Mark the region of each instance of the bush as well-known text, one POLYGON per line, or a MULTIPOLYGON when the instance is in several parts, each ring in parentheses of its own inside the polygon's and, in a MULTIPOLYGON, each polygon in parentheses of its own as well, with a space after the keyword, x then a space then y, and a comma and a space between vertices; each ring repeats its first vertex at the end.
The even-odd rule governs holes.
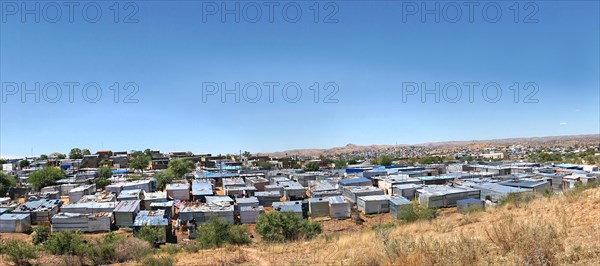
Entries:
POLYGON ((322 231, 321 223, 314 221, 303 220, 301 223, 301 230, 302 236, 308 239, 312 238, 317 235, 321 233, 322 231))
POLYGON ((256 225, 256 230, 264 240, 272 241, 296 240, 301 236, 310 238, 322 232, 320 223, 312 221, 302 221, 302 218, 298 214, 291 212, 272 212, 259 215, 256 225))
POLYGON ((416 202, 412 202, 412 204, 403 205, 398 207, 397 218, 402 221, 410 223, 421 220, 429 220, 435 218, 437 210, 434 208, 424 206, 416 202))
POLYGON ((29 260, 36 258, 37 254, 36 248, 31 244, 27 242, 19 240, 14 240, 16 241, 11 241, 4 244, 0 247, 1 253, 6 254, 8 258, 8 260, 14 263, 19 266, 22 265, 29 265, 29 260))
POLYGON ((524 205, 533 200, 537 198, 537 196, 535 192, 523 192, 519 193, 509 193, 505 196, 499 199, 498 204, 498 205, 503 206, 509 204, 509 203, 514 205, 517 207, 524 205))
POLYGON ((37 244, 41 244, 45 242, 48 238, 50 234, 50 229, 48 226, 40 225, 41 226, 37 226, 33 231, 34 233, 32 236, 32 242, 37 245, 37 244))
POLYGON ((62 232, 52 233, 44 243, 44 248, 51 253, 57 255, 76 255, 83 256, 90 255, 91 250, 89 245, 82 237, 80 232, 76 231, 64 231, 62 232))
POLYGON ((124 241, 120 242, 116 245, 115 250, 114 260, 117 262, 124 262, 130 260, 136 260, 141 258, 147 255, 152 252, 152 246, 147 242, 143 240, 133 237, 129 237, 124 239, 124 241))
POLYGON ((165 233, 165 228, 161 227, 145 225, 140 228, 135 234, 136 237, 146 241, 147 242, 151 245, 155 247, 157 247, 160 242, 164 241, 165 233))
POLYGON ((224 244, 228 244, 241 245, 250 243, 250 239, 247 235, 247 231, 244 226, 234 225, 229 225, 224 219, 212 216, 209 221, 201 225, 198 234, 198 242, 201 248, 213 248, 220 247, 224 244))
POLYGON ((169 256, 160 256, 158 257, 149 257, 143 260, 142 264, 145 266, 171 266, 175 263, 175 259, 169 256))

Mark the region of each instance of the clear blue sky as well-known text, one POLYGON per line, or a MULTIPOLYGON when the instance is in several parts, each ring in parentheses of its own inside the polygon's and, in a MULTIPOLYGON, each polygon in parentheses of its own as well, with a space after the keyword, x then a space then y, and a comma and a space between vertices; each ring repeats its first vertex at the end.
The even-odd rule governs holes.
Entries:
MULTIPOLYGON (((313 1, 298 2, 303 14, 296 24, 285 21, 294 17, 294 9, 288 9, 289 17, 282 17, 282 3, 274 8, 273 23, 269 23, 268 8, 263 6, 259 22, 251 23, 255 8, 238 1, 248 14, 235 23, 233 15, 227 15, 224 24, 219 14, 202 16, 209 7, 198 1, 161 1, 135 2, 138 10, 132 17, 138 23, 121 23, 134 7, 119 6, 120 11, 115 24, 112 1, 100 1, 102 14, 97 23, 89 23, 81 16, 82 5, 74 7, 73 23, 69 22, 67 7, 62 6, 62 16, 57 23, 52 23, 55 7, 41 1, 42 16, 37 24, 32 15, 25 14, 25 24, 21 20, 22 10, 13 11, 14 6, 3 6, 0 28, 0 77, 2 84, 0 156, 28 156, 57 151, 66 153, 73 147, 119 151, 150 148, 165 151, 185 151, 223 153, 247 150, 256 153, 298 148, 325 148, 349 144, 406 144, 436 141, 600 133, 599 1, 538 1, 536 10, 521 3, 516 24, 511 2, 501 2, 502 15, 497 23, 491 23, 482 14, 481 6, 474 8, 473 22, 469 22, 466 6, 458 23, 451 23, 454 7, 441 5, 450 15, 441 17, 439 24, 431 14, 422 23, 420 14, 403 17, 402 2, 384 1, 335 2, 338 9, 333 17, 338 23, 322 23, 334 9, 320 4, 319 23, 314 23, 313 1), (467 87, 462 86, 463 96, 457 103, 435 102, 431 94, 423 104, 419 95, 410 95, 403 101, 402 85, 406 82, 425 82, 428 89, 434 89, 434 83, 495 82, 501 86, 502 96, 497 103, 484 101, 481 85, 475 89, 473 102, 469 101, 467 87), (281 86, 274 89, 273 103, 269 102, 267 87, 262 86, 263 96, 256 104, 242 100, 238 104, 230 94, 224 104, 218 95, 210 95, 203 101, 202 84, 206 82, 224 83, 231 90, 235 83, 297 82, 303 93, 298 103, 283 100, 281 86), (97 103, 85 102, 81 86, 75 88, 71 104, 67 86, 61 85, 62 94, 57 103, 48 102, 41 94, 39 104, 31 94, 22 103, 20 91, 12 94, 13 81, 33 90, 37 81, 43 86, 57 82, 96 82, 101 86, 102 96, 97 103), (327 91, 321 90, 317 104, 310 86, 315 82, 334 82, 340 87, 335 97, 339 103, 323 103, 327 91), (138 103, 123 103, 126 91, 121 90, 117 104, 110 86, 114 83, 136 82, 138 103), (509 87, 515 83, 535 82, 539 89, 534 97, 539 103, 523 103, 527 91, 521 91, 518 104, 514 102, 514 92, 509 87), (538 23, 522 23, 528 19, 538 23)), ((47 90, 47 98, 54 98, 54 90, 47 90)))

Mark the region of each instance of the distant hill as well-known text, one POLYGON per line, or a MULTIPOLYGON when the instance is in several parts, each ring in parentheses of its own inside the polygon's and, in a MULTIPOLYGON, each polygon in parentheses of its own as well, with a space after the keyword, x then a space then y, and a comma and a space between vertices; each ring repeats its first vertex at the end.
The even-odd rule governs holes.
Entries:
POLYGON ((600 143, 600 134, 585 134, 583 135, 549 136, 539 137, 509 138, 500 139, 480 140, 455 141, 431 142, 418 144, 380 145, 372 144, 374 145, 363 146, 352 144, 348 144, 342 147, 337 147, 325 149, 298 149, 267 153, 272 156, 277 157, 282 157, 287 155, 310 156, 341 154, 356 152, 375 151, 379 151, 389 149, 395 147, 405 147, 409 146, 435 148, 465 147, 474 146, 497 145, 532 145, 555 146, 569 146, 584 143, 600 143))

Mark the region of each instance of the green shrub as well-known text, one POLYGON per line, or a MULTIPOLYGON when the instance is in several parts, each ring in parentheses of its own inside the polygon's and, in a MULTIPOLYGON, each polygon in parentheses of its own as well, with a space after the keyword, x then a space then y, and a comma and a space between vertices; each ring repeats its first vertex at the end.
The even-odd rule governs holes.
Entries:
POLYGON ((50 235, 44 244, 44 248, 51 253, 57 255, 76 255, 83 256, 90 255, 91 251, 90 246, 83 238, 80 232, 76 231, 63 231, 50 234, 50 235))
POLYGON ((151 245, 156 247, 158 243, 164 240, 165 234, 165 228, 161 227, 145 225, 140 228, 135 234, 136 237, 146 241, 151 245))
POLYGON ((176 260, 172 257, 168 256, 161 256, 157 257, 149 257, 143 260, 142 265, 147 266, 170 266, 174 265, 175 261, 176 260))
POLYGON ((198 242, 201 248, 213 248, 220 247, 225 244, 241 245, 250 243, 246 228, 244 226, 234 225, 229 225, 224 219, 212 216, 209 221, 201 225, 198 234, 198 242))
POLYGON ((499 199, 498 204, 498 205, 503 206, 510 203, 518 207, 524 205, 538 197, 535 192, 533 192, 527 191, 529 192, 513 193, 509 193, 505 196, 499 199))
POLYGON ((37 244, 41 244, 45 242, 48 238, 50 235, 50 229, 48 226, 40 225, 41 226, 37 226, 33 231, 34 233, 32 236, 32 242, 37 245, 37 244))
POLYGON ((317 235, 321 233, 322 231, 321 223, 314 221, 303 220, 301 223, 301 232, 304 237, 308 239, 312 238, 317 235))
POLYGON ((19 240, 14 240, 16 241, 11 241, 4 244, 0 246, 0 250, 2 254, 6 254, 8 260, 14 263, 18 266, 23 265, 28 265, 30 260, 36 258, 37 252, 36 248, 31 244, 27 242, 19 240))
POLYGON ((301 215, 291 212, 272 212, 259 215, 256 225, 256 230, 264 240, 269 241, 297 240, 302 236, 309 238, 313 237, 321 232, 321 227, 320 223, 312 221, 302 221, 301 215))
POLYGON ((371 229, 373 230, 388 229, 396 227, 396 223, 392 221, 385 223, 380 223, 372 226, 371 229))
POLYGON ((178 245, 167 245, 162 248, 162 251, 166 252, 166 253, 171 255, 179 253, 181 250, 182 252, 182 247, 178 245))
POLYGON ((429 220, 435 218, 437 210, 431 207, 426 207, 416 202, 412 202, 412 204, 402 205, 403 206, 398 206, 397 217, 401 221, 409 223, 414 222, 420 220, 429 220))

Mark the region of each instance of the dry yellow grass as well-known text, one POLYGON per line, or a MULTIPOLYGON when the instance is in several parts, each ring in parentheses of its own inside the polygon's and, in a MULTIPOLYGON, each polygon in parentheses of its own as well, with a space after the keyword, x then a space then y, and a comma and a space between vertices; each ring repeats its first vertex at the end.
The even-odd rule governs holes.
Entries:
POLYGON ((400 224, 388 229, 370 229, 374 221, 370 221, 360 230, 328 232, 312 240, 281 244, 256 243, 250 246, 225 248, 216 250, 205 250, 198 253, 181 253, 176 256, 178 265, 383 265, 600 265, 600 189, 586 190, 578 195, 539 198, 519 207, 510 204, 506 206, 466 215, 457 213, 455 209, 442 210, 440 217, 432 221, 423 221, 410 224, 400 224))
MULTIPOLYGON (((439 217, 431 221, 422 221, 410 224, 399 224, 387 229, 371 229, 374 224, 393 221, 389 215, 370 218, 360 227, 347 221, 324 221, 325 233, 312 240, 278 244, 255 242, 250 245, 238 247, 233 246, 212 250, 202 250, 192 253, 182 252, 175 254, 177 265, 399 265, 600 265, 600 188, 568 196, 541 197, 518 207, 512 204, 466 215, 458 213, 454 208, 439 211, 439 217)), ((122 265, 141 265, 139 261, 130 261, 122 265)), ((62 265, 58 260, 51 265, 62 265)), ((153 256, 166 255, 165 251, 153 256)))

